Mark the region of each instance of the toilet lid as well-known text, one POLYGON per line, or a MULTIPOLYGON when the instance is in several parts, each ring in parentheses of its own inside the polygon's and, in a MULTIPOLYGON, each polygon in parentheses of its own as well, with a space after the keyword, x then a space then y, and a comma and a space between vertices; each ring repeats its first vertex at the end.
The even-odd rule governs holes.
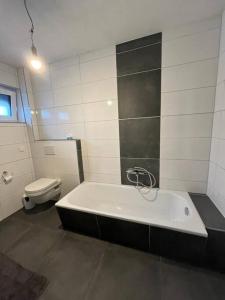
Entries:
POLYGON ((38 192, 43 191, 50 188, 58 183, 58 180, 56 179, 45 178, 41 178, 33 182, 25 187, 25 192, 30 193, 38 192))

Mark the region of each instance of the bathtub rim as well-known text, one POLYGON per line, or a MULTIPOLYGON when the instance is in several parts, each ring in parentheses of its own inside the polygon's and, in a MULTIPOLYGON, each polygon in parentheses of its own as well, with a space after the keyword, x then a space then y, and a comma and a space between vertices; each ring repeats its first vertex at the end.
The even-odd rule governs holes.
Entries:
POLYGON ((192 229, 192 230, 180 227, 171 226, 165 222, 164 224, 160 223, 160 224, 153 221, 152 220, 148 221, 138 220, 127 215, 119 215, 105 212, 99 210, 82 207, 78 205, 74 204, 68 203, 67 197, 74 193, 74 191, 82 185, 94 184, 108 186, 113 186, 123 188, 135 188, 131 185, 127 185, 111 184, 106 183, 90 182, 85 181, 76 187, 61 199, 55 203, 56 207, 77 211, 84 212, 105 217, 108 217, 136 223, 155 227, 168 229, 187 234, 190 234, 198 236, 207 238, 208 234, 204 223, 201 218, 188 192, 170 190, 158 189, 164 192, 172 194, 176 193, 179 196, 185 197, 189 205, 193 211, 196 218, 198 218, 198 226, 201 227, 199 230, 192 229))

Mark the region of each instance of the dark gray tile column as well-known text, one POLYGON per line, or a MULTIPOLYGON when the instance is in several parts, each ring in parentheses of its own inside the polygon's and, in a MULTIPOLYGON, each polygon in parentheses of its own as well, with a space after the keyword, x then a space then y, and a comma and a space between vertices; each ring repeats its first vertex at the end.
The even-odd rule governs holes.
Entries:
MULTIPOLYGON (((153 35, 148 36, 121 44, 116 46, 117 56, 117 72, 118 94, 119 121, 120 139, 121 173, 122 184, 130 184, 127 180, 125 172, 127 168, 137 166, 144 167, 155 175, 158 186, 159 182, 159 169, 160 147, 160 116, 161 94, 161 32, 153 35)), ((142 179, 147 183, 147 177, 142 179)))

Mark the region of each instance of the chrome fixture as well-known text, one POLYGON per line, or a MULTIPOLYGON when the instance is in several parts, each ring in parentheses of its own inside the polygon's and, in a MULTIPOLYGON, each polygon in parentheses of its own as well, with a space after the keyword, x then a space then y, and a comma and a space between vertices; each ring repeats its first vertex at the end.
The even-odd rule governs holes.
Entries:
POLYGON ((136 188, 145 200, 152 201, 156 199, 157 195, 158 189, 155 189, 156 192, 154 198, 152 199, 147 198, 146 195, 146 194, 150 193, 155 186, 156 184, 156 180, 154 175, 150 172, 144 168, 140 167, 133 167, 126 170, 126 173, 128 181, 134 184, 136 188), (140 181, 140 176, 148 176, 149 180, 149 185, 147 185, 140 181), (131 176, 135 177, 135 180, 131 178, 131 176))

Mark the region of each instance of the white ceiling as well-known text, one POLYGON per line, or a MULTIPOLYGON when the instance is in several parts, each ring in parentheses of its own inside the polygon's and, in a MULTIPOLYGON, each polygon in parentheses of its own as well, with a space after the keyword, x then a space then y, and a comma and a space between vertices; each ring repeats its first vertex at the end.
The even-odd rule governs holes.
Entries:
MULTIPOLYGON (((47 61, 54 61, 71 55, 75 53, 80 53, 100 48, 167 29, 179 25, 198 21, 220 15, 225 7, 225 0, 27 0, 36 28, 35 41, 40 54, 45 57, 47 61)), ((14 65, 22 65, 30 45, 28 30, 31 27, 23 5, 23 0, 0 0, 0 61, 14 65)))

